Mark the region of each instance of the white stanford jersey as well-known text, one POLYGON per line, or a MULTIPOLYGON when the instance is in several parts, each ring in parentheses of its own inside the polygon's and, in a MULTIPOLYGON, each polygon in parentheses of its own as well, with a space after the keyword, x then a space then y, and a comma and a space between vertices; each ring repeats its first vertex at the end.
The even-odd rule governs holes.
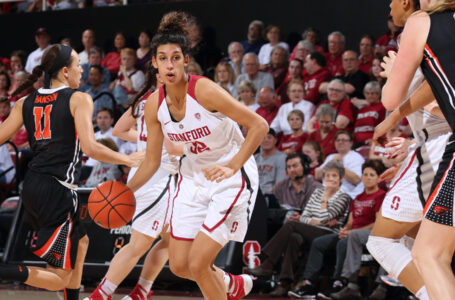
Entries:
POLYGON ((243 143, 244 139, 238 125, 231 119, 218 112, 210 112, 200 105, 195 96, 195 87, 196 81, 203 77, 190 75, 189 78, 188 89, 186 99, 186 109, 185 116, 182 120, 178 122, 172 119, 165 99, 166 95, 164 85, 159 89, 158 119, 162 125, 162 129, 164 136, 174 143, 179 144, 185 144, 184 152, 188 159, 184 159, 186 167, 182 166, 182 174, 191 174, 202 173, 201 168, 208 167, 218 164, 227 164, 238 151, 243 143))

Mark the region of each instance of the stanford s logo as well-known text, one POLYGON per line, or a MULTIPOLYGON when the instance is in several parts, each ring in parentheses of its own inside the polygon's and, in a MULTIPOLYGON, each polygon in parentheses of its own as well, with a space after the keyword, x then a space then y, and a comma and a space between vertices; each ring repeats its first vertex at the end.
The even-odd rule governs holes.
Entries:
POLYGON ((250 268, 254 268, 259 266, 261 262, 258 256, 260 255, 261 251, 261 247, 258 241, 254 240, 246 240, 243 246, 243 260, 244 264, 250 268))
POLYGON ((199 154, 205 151, 209 150, 211 149, 204 144, 204 143, 195 141, 197 142, 193 142, 191 147, 190 148, 190 152, 194 154, 199 154))
POLYGON ((152 228, 153 231, 156 231, 158 229, 159 223, 158 221, 154 221, 152 228))
POLYGON ((235 233, 238 227, 238 222, 236 221, 232 223, 231 229, 230 233, 232 234, 235 233))

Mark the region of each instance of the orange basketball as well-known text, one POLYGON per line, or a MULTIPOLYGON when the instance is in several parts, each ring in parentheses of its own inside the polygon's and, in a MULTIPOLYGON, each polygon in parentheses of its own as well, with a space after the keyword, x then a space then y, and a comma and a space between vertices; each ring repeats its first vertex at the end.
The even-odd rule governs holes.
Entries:
POLYGON ((124 184, 118 181, 107 181, 98 185, 91 193, 88 200, 88 210, 91 217, 96 224, 104 228, 109 229, 121 227, 131 221, 135 211, 136 203, 133 192, 124 184))

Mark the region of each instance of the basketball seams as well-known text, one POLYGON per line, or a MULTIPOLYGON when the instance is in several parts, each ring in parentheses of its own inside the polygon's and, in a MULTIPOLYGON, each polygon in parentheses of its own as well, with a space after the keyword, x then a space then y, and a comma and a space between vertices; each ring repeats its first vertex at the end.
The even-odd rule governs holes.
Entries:
POLYGON ((124 197, 126 192, 130 192, 133 200, 134 199, 134 195, 128 187, 124 185, 119 182, 111 181, 109 185, 104 186, 109 189, 107 196, 102 192, 106 192, 106 189, 100 185, 96 187, 96 191, 100 194, 98 196, 94 190, 93 197, 89 197, 89 203, 100 205, 103 201, 107 202, 103 206, 99 208, 92 218, 95 223, 103 227, 111 228, 111 224, 113 221, 114 216, 110 214, 114 211, 124 223, 128 223, 128 222, 124 215, 128 212, 127 210, 123 212, 118 208, 123 207, 130 207, 134 208, 136 204, 126 203, 120 203, 116 204, 115 201, 116 200, 123 195, 124 197), (110 199, 109 198, 115 188, 122 189, 114 198, 110 199), (103 214, 101 214, 104 210, 108 210, 104 214, 106 220, 106 224, 104 224, 97 218, 102 218, 103 214), (97 197, 103 198, 99 200, 92 200, 97 197), (101 186, 101 189, 98 187, 101 186))

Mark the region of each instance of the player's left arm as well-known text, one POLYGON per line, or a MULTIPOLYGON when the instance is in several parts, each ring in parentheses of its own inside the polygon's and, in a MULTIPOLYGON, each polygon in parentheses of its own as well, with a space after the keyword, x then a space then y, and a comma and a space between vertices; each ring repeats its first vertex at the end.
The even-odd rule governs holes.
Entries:
POLYGON ((411 16, 407 21, 401 37, 400 49, 399 50, 385 85, 382 91, 382 102, 385 108, 390 111, 396 109, 402 102, 405 98, 412 79, 417 69, 423 58, 423 54, 430 27, 430 19, 428 15, 422 11, 411 16))
POLYGON ((239 151, 225 167, 231 170, 224 170, 222 166, 215 166, 204 171, 206 176, 210 180, 216 180, 218 182, 235 174, 253 154, 259 146, 268 131, 268 124, 263 118, 235 99, 227 92, 218 85, 208 79, 203 78, 197 81, 195 88, 196 97, 203 107, 210 111, 217 111, 232 119, 240 125, 248 128, 248 133, 244 142, 239 151))
POLYGON ((6 120, 0 125, 0 145, 9 140, 21 127, 23 125, 22 108, 25 98, 21 98, 23 99, 18 100, 14 106, 10 114, 6 120))

